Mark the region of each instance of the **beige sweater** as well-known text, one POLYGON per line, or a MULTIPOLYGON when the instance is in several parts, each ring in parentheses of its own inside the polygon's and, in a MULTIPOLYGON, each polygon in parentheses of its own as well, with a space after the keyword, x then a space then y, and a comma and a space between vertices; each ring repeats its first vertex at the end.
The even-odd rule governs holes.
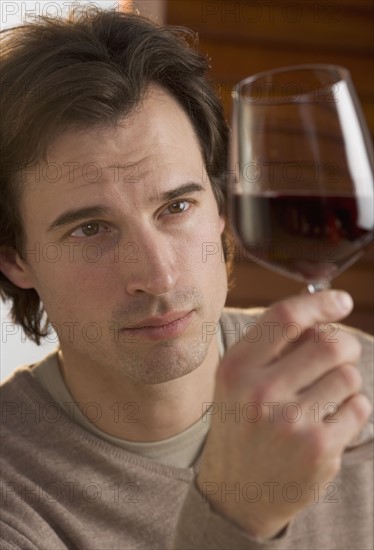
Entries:
MULTIPOLYGON (((212 511, 193 484, 199 460, 190 468, 179 468, 161 464, 115 445, 86 430, 65 413, 27 368, 21 368, 2 385, 1 522, 0 549, 46 550, 59 549, 72 550, 195 549, 250 550, 301 549, 371 550, 373 546, 373 508, 372 495, 373 481, 372 424, 368 423, 359 438, 345 453, 340 474, 332 481, 326 496, 315 492, 315 503, 297 516, 277 540, 263 542, 254 540, 225 519, 212 511)), ((249 312, 226 309, 221 318, 225 348, 235 343, 235 331, 254 319, 249 312)), ((364 392, 372 397, 373 379, 373 339, 356 331, 363 344, 363 356, 360 367, 364 382, 364 392)))

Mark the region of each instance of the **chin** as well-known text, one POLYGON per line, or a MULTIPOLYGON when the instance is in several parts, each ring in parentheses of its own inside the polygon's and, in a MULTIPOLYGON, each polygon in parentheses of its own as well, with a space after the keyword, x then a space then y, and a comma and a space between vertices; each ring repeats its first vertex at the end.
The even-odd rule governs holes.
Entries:
POLYGON ((207 354, 208 346, 204 345, 200 342, 199 346, 184 345, 182 349, 176 349, 175 345, 166 348, 156 353, 153 351, 151 358, 137 356, 127 357, 132 363, 126 362, 123 368, 123 372, 126 372, 126 376, 137 383, 154 385, 165 383, 187 376, 198 369, 202 364, 207 354), (190 352, 193 348, 193 353, 190 352))

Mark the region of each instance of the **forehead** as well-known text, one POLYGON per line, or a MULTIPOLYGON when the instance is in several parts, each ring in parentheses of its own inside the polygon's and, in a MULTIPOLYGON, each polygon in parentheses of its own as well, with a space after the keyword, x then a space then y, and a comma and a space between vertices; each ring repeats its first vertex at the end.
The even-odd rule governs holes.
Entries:
POLYGON ((62 161, 66 158, 75 159, 84 155, 99 160, 108 153, 124 158, 132 156, 136 157, 138 151, 140 156, 145 148, 155 151, 164 147, 171 147, 181 141, 191 146, 197 146, 198 142, 191 121, 176 99, 161 88, 153 85, 149 89, 143 101, 137 105, 128 117, 119 121, 116 126, 90 128, 78 130, 72 129, 66 131, 56 138, 48 150, 47 162, 53 160, 62 161))
POLYGON ((136 107, 130 116, 120 122, 117 126, 76 130, 71 129, 60 134, 49 148, 46 161, 39 164, 38 169, 30 172, 30 177, 26 177, 26 185, 21 207, 25 216, 30 215, 30 209, 36 202, 45 204, 54 210, 56 201, 63 201, 66 206, 72 206, 76 200, 83 201, 91 196, 103 194, 103 184, 115 184, 111 189, 112 194, 121 193, 125 190, 126 196, 144 194, 148 187, 168 186, 181 183, 183 179, 194 180, 205 178, 205 170, 199 143, 189 118, 177 101, 163 90, 154 86, 148 92, 143 102, 136 107))

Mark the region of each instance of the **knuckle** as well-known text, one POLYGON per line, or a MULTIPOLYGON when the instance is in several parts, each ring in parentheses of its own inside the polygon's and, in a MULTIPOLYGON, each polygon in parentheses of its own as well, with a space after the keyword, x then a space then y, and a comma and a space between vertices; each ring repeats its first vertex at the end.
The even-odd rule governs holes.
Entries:
POLYGON ((362 345, 357 338, 349 334, 350 338, 350 348, 353 355, 353 359, 357 361, 360 359, 362 352, 362 345))
POLYGON ((318 342, 319 350, 322 355, 327 359, 330 364, 337 364, 341 363, 344 358, 344 347, 338 344, 333 342, 324 341, 322 342, 318 342))
POLYGON ((361 353, 361 346, 358 340, 351 335, 346 334, 336 342, 327 340, 316 343, 320 347, 320 351, 332 364, 355 363, 359 360, 361 353))
POLYGON ((321 341, 321 339, 316 336, 316 333, 311 327, 304 332, 303 337, 303 343, 313 349, 315 348, 315 344, 321 341))
POLYGON ((335 456, 333 460, 328 461, 327 466, 328 477, 331 479, 335 478, 341 468, 342 462, 342 455, 337 455, 339 456, 335 456))
POLYGON ((344 349, 346 354, 349 355, 351 361, 358 361, 361 355, 362 351, 362 346, 357 337, 347 332, 342 332, 341 337, 339 340, 341 345, 344 349))
POLYGON ((277 402, 277 398, 279 395, 275 383, 268 380, 259 383, 254 387, 252 388, 251 393, 251 397, 252 401, 260 404, 265 403, 273 403, 277 402))
POLYGON ((350 401, 350 406, 352 410, 354 415, 360 424, 362 424, 366 422, 372 410, 372 406, 368 398, 363 394, 359 394, 352 397, 350 401))
POLYGON ((357 390, 361 387, 362 383, 362 377, 360 373, 357 368, 350 364, 346 364, 338 367, 338 373, 343 382, 345 386, 353 390, 357 390))
POLYGON ((282 320, 282 322, 286 323, 295 321, 295 309, 291 305, 289 301, 283 300, 274 304, 271 309, 274 316, 282 320))
POLYGON ((321 463, 329 452, 329 443, 325 433, 321 430, 320 426, 317 426, 307 432, 308 455, 309 461, 313 464, 317 465, 321 463))
POLYGON ((279 428, 280 434, 282 441, 290 441, 299 439, 300 437, 301 428, 297 422, 288 422, 283 419, 281 423, 279 428))

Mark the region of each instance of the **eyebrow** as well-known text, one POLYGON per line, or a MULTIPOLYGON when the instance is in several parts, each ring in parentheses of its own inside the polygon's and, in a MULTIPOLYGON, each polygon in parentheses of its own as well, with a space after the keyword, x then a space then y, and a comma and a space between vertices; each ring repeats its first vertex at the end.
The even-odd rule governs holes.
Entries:
MULTIPOLYGON (((93 206, 85 207, 74 209, 70 209, 59 215, 48 227, 47 231, 49 232, 54 230, 88 218, 93 218, 107 215, 111 210, 109 207, 101 205, 95 205, 93 206)), ((172 200, 185 194, 206 191, 206 187, 197 183, 186 183, 176 188, 156 196, 149 199, 148 203, 152 205, 162 202, 172 200)))
POLYGON ((148 201, 151 205, 172 200, 186 194, 198 192, 206 191, 206 187, 200 184, 191 182, 192 183, 187 183, 180 186, 172 190, 163 193, 154 197, 151 197, 148 201))

